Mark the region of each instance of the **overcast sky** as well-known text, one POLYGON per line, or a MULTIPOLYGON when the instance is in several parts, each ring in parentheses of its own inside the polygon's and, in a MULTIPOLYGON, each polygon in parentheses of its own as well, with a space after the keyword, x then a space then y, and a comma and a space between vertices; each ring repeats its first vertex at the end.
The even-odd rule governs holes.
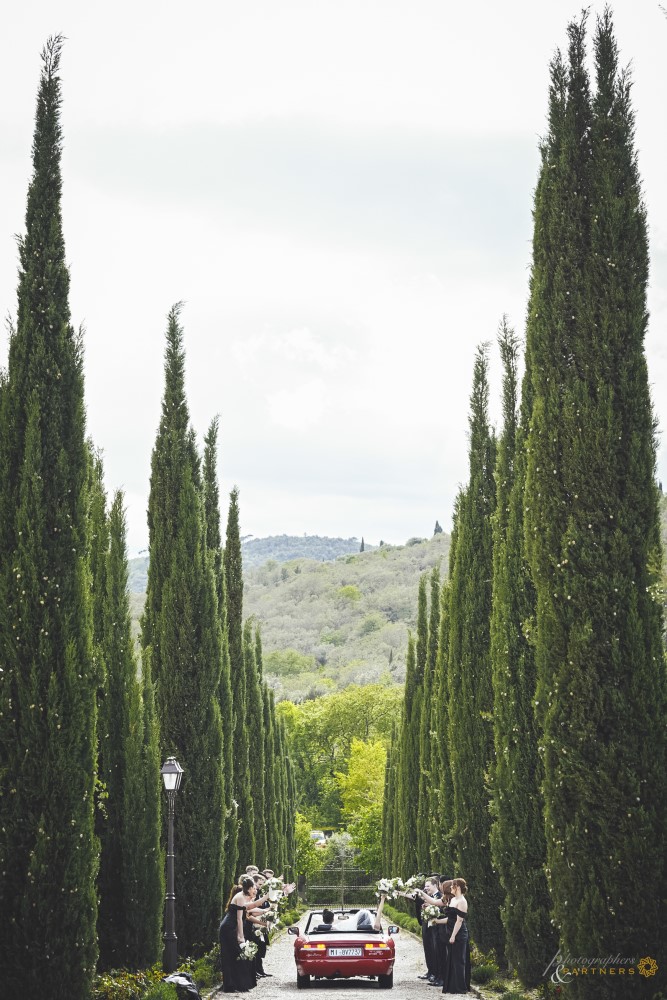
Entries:
MULTIPOLYGON (((173 302, 184 300, 187 387, 193 424, 201 438, 214 414, 220 413, 220 479, 223 492, 239 485, 242 533, 350 535, 398 543, 450 524, 453 497, 467 473, 467 412, 475 345, 494 338, 503 313, 523 335, 531 248, 531 208, 546 110, 549 61, 580 6, 571 0, 450 3, 438 0, 251 0, 179 3, 118 0, 106 6, 80 0, 28 0, 0 13, 0 174, 0 310, 15 314, 17 255, 13 234, 23 231, 40 50, 49 33, 63 32, 64 218, 74 323, 85 323, 88 429, 104 456, 108 489, 125 489, 132 553, 147 545, 146 511, 151 453, 160 413, 166 315, 173 302)), ((622 62, 632 62, 639 160, 648 211, 652 261, 647 349, 654 400, 661 427, 667 427, 667 205, 666 164, 667 20, 654 0, 621 0, 613 5, 622 62)), ((667 485, 667 435, 662 434, 658 473, 667 485)), ((494 356, 494 420, 499 417, 499 366, 494 356)))

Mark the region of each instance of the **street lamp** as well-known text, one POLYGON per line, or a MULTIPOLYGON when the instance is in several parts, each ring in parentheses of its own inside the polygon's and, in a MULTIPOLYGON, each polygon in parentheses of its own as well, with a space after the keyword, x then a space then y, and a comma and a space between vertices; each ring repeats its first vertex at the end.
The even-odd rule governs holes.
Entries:
POLYGON ((175 931, 174 851, 174 810, 176 793, 180 786, 183 770, 178 762, 174 757, 169 757, 162 767, 161 772, 168 800, 168 839, 167 862, 167 880, 165 910, 165 931, 164 938, 165 942, 163 958, 163 968, 166 973, 170 973, 176 970, 178 962, 177 957, 177 937, 175 931))

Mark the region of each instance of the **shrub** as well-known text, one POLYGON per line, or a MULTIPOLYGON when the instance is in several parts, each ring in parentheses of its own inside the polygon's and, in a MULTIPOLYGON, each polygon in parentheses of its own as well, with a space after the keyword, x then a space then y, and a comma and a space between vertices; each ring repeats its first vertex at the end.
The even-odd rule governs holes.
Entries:
POLYGON ((357 586, 352 584, 343 586, 338 589, 338 596, 346 600, 355 601, 355 602, 360 600, 362 596, 361 592, 357 586))
POLYGON ((383 913, 390 922, 397 924, 402 928, 411 932, 417 935, 421 935, 421 928, 416 918, 410 916, 386 904, 385 905, 383 913))
POLYGON ((488 983, 497 976, 499 970, 497 965, 493 963, 485 963, 473 967, 471 971, 471 978, 473 982, 481 984, 488 983))
POLYGON ((143 1000, 178 1000, 178 995, 175 985, 162 982, 151 987, 148 992, 144 995, 143 1000))
POLYGON ((92 994, 93 1000, 144 1000, 148 990, 161 983, 164 973, 160 965, 156 964, 152 968, 135 972, 129 972, 125 970, 117 970, 97 976, 94 981, 92 994))

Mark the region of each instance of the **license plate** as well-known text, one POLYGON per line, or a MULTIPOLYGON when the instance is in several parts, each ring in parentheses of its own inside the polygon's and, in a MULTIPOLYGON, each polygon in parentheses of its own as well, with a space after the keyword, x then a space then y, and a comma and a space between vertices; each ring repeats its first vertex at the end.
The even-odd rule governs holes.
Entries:
POLYGON ((360 957, 363 953, 361 948, 349 947, 351 948, 329 948, 328 954, 332 957, 360 957))

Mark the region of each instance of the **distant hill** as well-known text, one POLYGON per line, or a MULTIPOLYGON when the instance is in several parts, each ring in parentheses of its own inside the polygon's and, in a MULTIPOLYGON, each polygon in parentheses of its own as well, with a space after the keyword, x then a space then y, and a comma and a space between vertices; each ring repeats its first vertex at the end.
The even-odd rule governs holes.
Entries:
MULTIPOLYGON (((388 684, 404 682, 408 628, 415 628, 419 576, 438 564, 445 575, 449 548, 449 535, 441 533, 429 540, 414 538, 403 546, 369 547, 361 554, 357 539, 329 539, 316 536, 275 536, 269 539, 256 539, 243 543, 244 579, 244 617, 254 616, 261 626, 266 675, 279 698, 299 700, 355 683, 368 683, 384 679, 388 684), (295 542, 317 555, 281 561, 277 553, 286 553, 295 542), (345 546, 344 554, 326 562, 324 553, 345 546), (257 565, 264 542, 273 555, 257 565)), ((131 605, 136 635, 143 606, 148 561, 147 556, 130 560, 131 605)))
MULTIPOLYGON (((260 538, 246 538, 242 543, 243 569, 260 566, 270 560, 281 563, 296 559, 306 559, 322 562, 334 560, 341 556, 359 552, 361 543, 356 537, 346 539, 312 535, 294 536, 285 534, 260 538)), ((149 556, 141 556, 129 560, 129 578, 128 585, 131 593, 142 594, 146 592, 149 556)), ((371 550, 376 547, 365 544, 365 550, 371 550)))
MULTIPOLYGON (((359 553, 361 541, 355 537, 347 539, 305 535, 301 536, 279 535, 262 538, 250 538, 242 541, 242 551, 244 568, 260 566, 270 560, 282 563, 297 559, 308 559, 321 562, 326 562, 351 553, 359 553)), ((374 547, 365 545, 366 550, 374 547)))
POLYGON ((400 683, 404 680, 408 629, 416 626, 418 582, 420 575, 438 564, 445 575, 450 537, 442 532, 429 540, 413 539, 404 546, 387 546, 338 558, 335 562, 317 563, 310 560, 294 560, 281 565, 274 561, 244 571, 244 616, 253 615, 261 625, 265 672, 278 696, 296 700, 357 683, 377 682, 400 683))

